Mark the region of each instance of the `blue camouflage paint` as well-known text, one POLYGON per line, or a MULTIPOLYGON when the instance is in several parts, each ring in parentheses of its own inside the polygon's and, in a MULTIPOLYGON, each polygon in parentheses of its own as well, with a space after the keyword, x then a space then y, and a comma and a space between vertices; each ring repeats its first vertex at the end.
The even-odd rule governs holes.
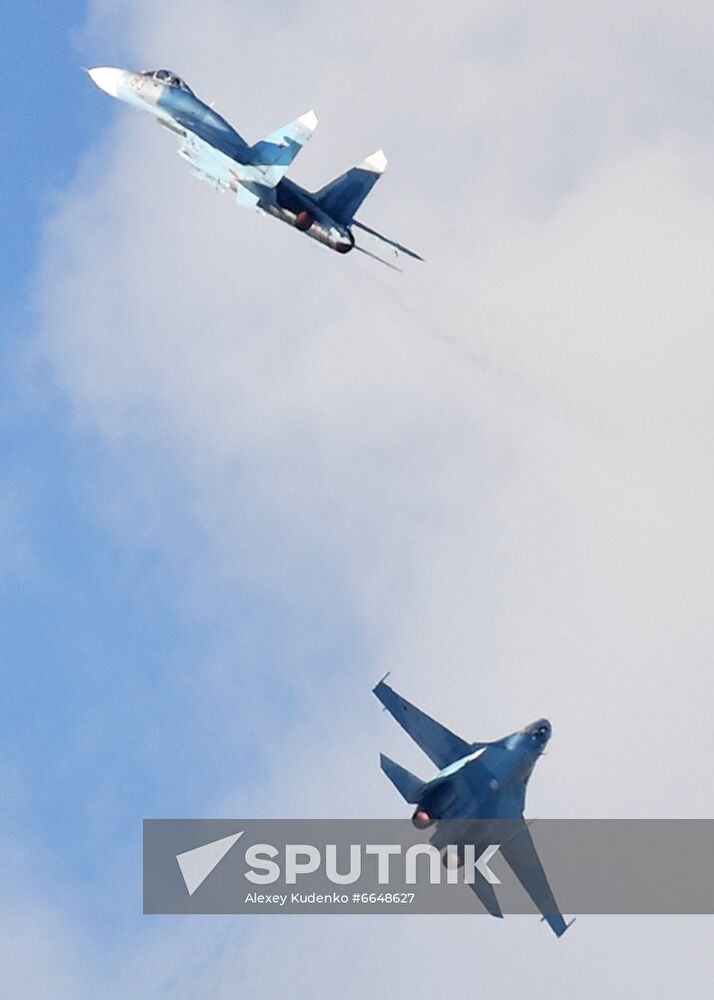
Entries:
POLYGON ((249 147, 244 140, 223 117, 201 101, 185 86, 166 86, 161 94, 156 106, 167 114, 180 127, 191 133, 232 159, 245 160, 245 154, 249 147))
POLYGON ((387 161, 380 150, 315 193, 311 193, 285 177, 287 170, 315 129, 318 120, 312 111, 250 146, 226 120, 198 98, 183 80, 170 70, 135 72, 108 67, 98 67, 88 72, 96 85, 112 96, 153 115, 181 139, 179 154, 190 163, 195 176, 223 192, 231 191, 240 205, 253 208, 288 224, 337 252, 346 253, 356 246, 351 226, 355 225, 389 246, 394 253, 401 251, 415 257, 419 256, 358 222, 353 217, 383 172, 387 161))
MULTIPOLYGON (((373 690, 382 704, 440 770, 434 779, 423 781, 382 754, 380 760, 381 768, 406 801, 416 806, 412 819, 416 828, 436 827, 430 842, 441 849, 453 841, 453 822, 446 836, 438 829, 442 820, 463 820, 461 844, 466 846, 475 835, 474 821, 507 820, 514 822, 515 836, 499 846, 502 854, 556 935, 560 937, 568 928, 554 898, 523 817, 527 784, 537 761, 544 752, 553 731, 548 719, 540 719, 517 732, 496 741, 468 743, 407 701, 382 681, 373 690)), ((503 916, 493 886, 477 880, 471 887, 490 914, 503 916)))

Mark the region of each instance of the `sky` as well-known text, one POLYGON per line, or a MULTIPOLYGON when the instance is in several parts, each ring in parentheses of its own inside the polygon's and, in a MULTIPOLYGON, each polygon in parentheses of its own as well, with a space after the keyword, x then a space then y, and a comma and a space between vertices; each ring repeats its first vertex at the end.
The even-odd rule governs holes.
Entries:
POLYGON ((555 736, 529 787, 529 812, 548 817, 709 816, 712 773, 712 392, 710 233, 714 222, 712 10, 706 3, 453 3, 447 18, 430 4, 235 3, 92 0, 2 12, 10 95, 4 133, 17 139, 3 163, 2 360, 0 379, 3 682, 0 787, 5 880, 0 957, 12 997, 333 997, 477 990, 497 1000, 539 986, 552 997, 700 993, 712 979, 711 918, 584 917, 558 942, 536 920, 433 917, 148 918, 140 914, 141 818, 160 816, 403 816, 404 807, 377 768, 379 750, 427 777, 425 760, 379 709, 369 689, 389 669, 396 688, 468 739, 492 739, 547 714, 555 736), (291 173, 311 190, 381 146, 391 161, 361 216, 426 256, 397 275, 362 257, 330 254, 193 181, 164 131, 94 89, 81 66, 172 67, 251 140, 314 106, 321 125, 291 173))

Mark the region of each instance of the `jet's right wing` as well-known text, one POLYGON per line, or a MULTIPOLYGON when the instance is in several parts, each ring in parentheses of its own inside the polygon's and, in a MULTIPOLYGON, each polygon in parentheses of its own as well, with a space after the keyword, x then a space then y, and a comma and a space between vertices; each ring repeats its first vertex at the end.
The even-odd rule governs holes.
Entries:
POLYGON ((414 706, 399 695, 384 682, 380 681, 373 691, 379 700, 401 726, 436 765, 442 769, 470 753, 474 747, 456 735, 414 706))
POLYGON ((161 119, 157 119, 159 123, 175 134, 182 140, 177 152, 190 165, 194 176, 223 192, 237 189, 238 185, 237 166, 236 162, 197 136, 161 119))
MULTIPOLYGON (((181 138, 181 144, 178 150, 179 155, 190 164, 194 176, 223 192, 234 192, 238 205, 262 211, 260 204, 263 198, 270 198, 274 195, 269 184, 270 176, 246 166, 231 158, 199 137, 176 126, 159 119, 160 123, 181 138)), ((266 164, 261 169, 268 171, 273 168, 266 164)))
POLYGON ((548 924, 558 937, 562 936, 571 924, 565 922, 551 889, 539 858, 528 827, 522 819, 522 828, 514 836, 500 844, 499 850, 548 924))

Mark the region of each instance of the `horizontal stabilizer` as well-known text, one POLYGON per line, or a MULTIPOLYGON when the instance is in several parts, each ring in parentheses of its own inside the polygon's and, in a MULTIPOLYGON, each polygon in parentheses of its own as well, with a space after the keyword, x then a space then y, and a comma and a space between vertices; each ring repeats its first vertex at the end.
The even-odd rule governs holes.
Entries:
POLYGON ((381 680, 373 690, 374 694, 400 725, 437 766, 442 769, 469 754, 475 745, 466 742, 404 699, 381 680))
POLYGON ((402 269, 388 261, 387 261, 361 246, 354 244, 353 249, 381 263, 389 268, 403 274, 402 269))
POLYGON ((494 889, 492 885, 487 882, 478 875, 473 883, 470 883, 470 887, 477 896, 489 914, 498 918, 503 918, 503 913, 494 889))
POLYGON ((307 112, 291 123, 277 130, 247 150, 243 158, 245 163, 256 168, 260 175, 260 183, 268 187, 276 187, 300 151, 310 138, 317 127, 318 119, 313 110, 307 112))
POLYGON ((416 805, 419 801, 425 784, 416 776, 381 753, 380 758, 380 767, 408 803, 416 805))
POLYGON ((368 234, 373 238, 385 244, 391 248, 396 252, 400 252, 420 261, 424 261, 423 257, 401 244, 381 234, 375 230, 360 222, 353 218, 351 225, 363 231, 368 234))
POLYGON ((359 164, 329 183, 314 195, 314 200, 324 212, 340 225, 349 225, 355 214, 386 168, 388 162, 383 150, 378 150, 359 164))

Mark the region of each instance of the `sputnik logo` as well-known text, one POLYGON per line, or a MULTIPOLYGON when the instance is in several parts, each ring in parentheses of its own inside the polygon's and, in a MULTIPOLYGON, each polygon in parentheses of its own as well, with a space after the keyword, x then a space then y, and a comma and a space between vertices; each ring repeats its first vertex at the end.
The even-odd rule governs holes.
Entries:
POLYGON ((179 854, 176 857, 187 890, 190 896, 198 889, 227 854, 242 835, 244 830, 237 833, 220 839, 179 854))

